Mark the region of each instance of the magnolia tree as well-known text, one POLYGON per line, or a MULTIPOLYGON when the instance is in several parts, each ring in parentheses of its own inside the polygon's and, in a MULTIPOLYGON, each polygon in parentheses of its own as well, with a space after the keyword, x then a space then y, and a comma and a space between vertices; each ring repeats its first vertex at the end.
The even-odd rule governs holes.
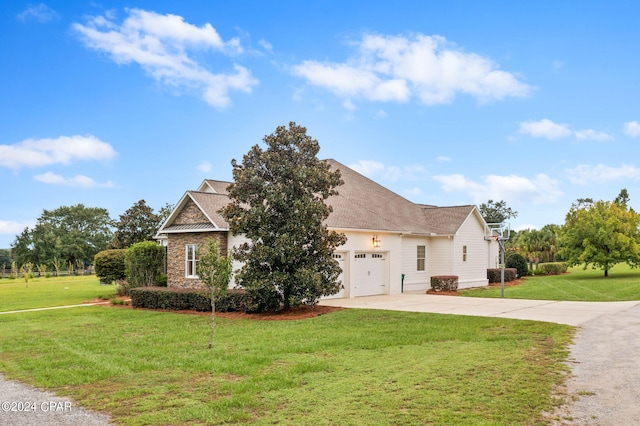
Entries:
POLYGON ((207 247, 198 253, 197 272, 199 279, 208 287, 211 304, 211 329, 209 345, 209 349, 213 348, 213 342, 215 330, 215 300, 227 293, 228 288, 232 273, 232 260, 231 256, 221 256, 219 242, 215 239, 211 239, 207 247))
POLYGON ((331 196, 337 195, 336 188, 343 183, 339 171, 331 171, 329 164, 316 158, 320 148, 317 141, 306 134, 306 129, 291 122, 288 127, 280 125, 273 134, 264 137, 266 150, 256 145, 243 157, 242 165, 232 161, 234 182, 227 188, 231 202, 220 211, 227 221, 233 234, 243 234, 250 240, 234 250, 234 256, 244 263, 235 280, 250 293, 253 310, 287 310, 293 306, 317 303, 320 297, 337 293, 340 289, 339 276, 342 269, 332 255, 334 249, 347 241, 344 234, 328 230, 324 222, 332 211, 325 201, 331 196))

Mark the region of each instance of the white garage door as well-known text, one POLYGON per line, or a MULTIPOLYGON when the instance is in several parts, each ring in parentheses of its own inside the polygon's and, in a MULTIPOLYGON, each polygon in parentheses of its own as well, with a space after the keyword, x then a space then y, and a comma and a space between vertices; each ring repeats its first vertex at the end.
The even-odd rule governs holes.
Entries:
POLYGON ((354 258, 353 269, 353 274, 354 282, 352 288, 354 297, 385 294, 386 274, 386 255, 379 253, 356 253, 354 258))
POLYGON ((331 256, 336 260, 337 260, 341 268, 341 272, 337 280, 340 281, 343 288, 335 295, 327 296, 323 297, 324 299, 345 298, 345 292, 344 288, 346 285, 344 277, 345 263, 345 253, 335 253, 331 256))

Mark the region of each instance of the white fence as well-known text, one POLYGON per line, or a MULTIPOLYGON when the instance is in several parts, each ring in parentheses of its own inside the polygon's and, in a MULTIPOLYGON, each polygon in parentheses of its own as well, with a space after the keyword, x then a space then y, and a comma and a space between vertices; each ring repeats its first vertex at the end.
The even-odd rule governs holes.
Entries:
MULTIPOLYGON (((34 269, 31 273, 31 277, 37 278, 43 276, 49 276, 53 277, 58 276, 73 276, 90 275, 94 273, 93 268, 89 268, 87 269, 78 271, 78 270, 69 271, 67 270, 62 270, 58 273, 54 270, 48 270, 44 273, 40 273, 40 272, 34 269)), ((5 268, 4 270, 0 269, 0 279, 5 278, 9 278, 12 276, 12 272, 10 268, 5 268)), ((14 274, 15 278, 23 277, 23 273, 17 270, 14 274)))

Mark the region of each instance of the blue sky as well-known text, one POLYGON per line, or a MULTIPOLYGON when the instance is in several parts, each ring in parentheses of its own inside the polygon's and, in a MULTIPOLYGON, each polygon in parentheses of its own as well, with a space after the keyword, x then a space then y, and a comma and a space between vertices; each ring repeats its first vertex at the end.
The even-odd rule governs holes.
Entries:
POLYGON ((520 214, 510 222, 512 228, 560 223, 576 198, 613 199, 623 187, 629 190, 632 207, 640 209, 640 163, 637 146, 640 141, 639 5, 632 1, 577 2, 367 1, 196 1, 80 2, 67 0, 42 3, 14 2, 4 5, 0 20, 0 180, 3 186, 0 207, 0 247, 9 247, 18 232, 34 223, 43 210, 76 204, 107 208, 114 220, 141 198, 155 209, 178 201, 186 189, 195 189, 204 178, 231 180, 231 158, 238 159, 277 127, 295 120, 320 142, 320 157, 338 160, 413 201, 436 205, 479 204, 489 199, 504 200, 520 214))

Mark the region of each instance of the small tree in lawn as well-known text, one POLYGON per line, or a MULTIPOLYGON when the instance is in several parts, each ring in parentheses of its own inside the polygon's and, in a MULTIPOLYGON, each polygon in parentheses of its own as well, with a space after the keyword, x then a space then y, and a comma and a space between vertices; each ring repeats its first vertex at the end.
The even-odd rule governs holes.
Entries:
POLYGON ((331 257, 334 249, 347 241, 344 234, 328 230, 324 222, 332 211, 324 200, 339 193, 334 189, 343 183, 339 170, 331 171, 329 164, 316 158, 320 148, 318 142, 306 134, 306 129, 291 122, 288 127, 281 126, 272 134, 263 139, 267 146, 266 151, 256 145, 244 156, 242 165, 232 161, 234 182, 227 188, 231 202, 220 212, 226 219, 233 234, 244 234, 250 241, 235 249, 234 256, 244 264, 236 278, 237 282, 249 292, 253 305, 251 310, 287 310, 291 307, 303 304, 314 305, 321 296, 335 294, 341 289, 338 280, 341 269, 337 261, 331 257))
POLYGON ((230 255, 222 256, 220 253, 220 248, 218 240, 212 238, 205 249, 198 253, 199 257, 196 268, 199 279, 208 287, 211 304, 211 329, 209 345, 209 349, 213 348, 213 343, 215 328, 215 300, 227 292, 232 272, 232 260, 230 255))
POLYGON ((55 271, 55 276, 59 276, 60 275, 60 271, 62 264, 59 258, 55 257, 54 256, 52 263, 53 266, 55 271))
POLYGON ((640 265, 640 215, 631 208, 627 207, 628 195, 625 190, 614 202, 588 199, 579 199, 572 206, 566 216, 565 223, 561 230, 560 237, 560 254, 569 266, 583 264, 585 269, 590 263, 593 268, 600 268, 604 270, 604 276, 607 277, 610 269, 618 263, 625 262, 633 268, 640 265), (619 199, 624 194, 625 199, 619 199))
POLYGON ((33 264, 30 262, 28 262, 23 265, 22 264, 21 271, 22 271, 25 282, 25 286, 28 287, 28 282, 31 277, 32 272, 33 268, 33 264))

